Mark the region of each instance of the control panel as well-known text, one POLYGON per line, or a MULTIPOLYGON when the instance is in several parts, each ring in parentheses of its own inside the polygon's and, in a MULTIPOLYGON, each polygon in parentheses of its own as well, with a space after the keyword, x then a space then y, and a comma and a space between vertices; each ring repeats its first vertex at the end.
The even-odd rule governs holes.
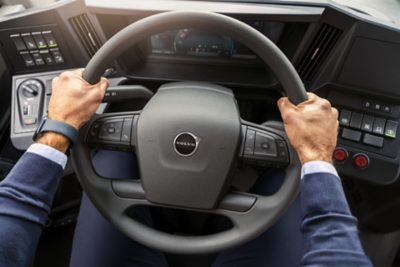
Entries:
POLYGON ((67 48, 60 32, 56 25, 45 25, 28 28, 14 29, 0 29, 0 40, 6 55, 16 72, 32 72, 32 70, 53 70, 55 66, 58 68, 68 68, 67 48))
POLYGON ((33 142, 32 139, 33 134, 40 122, 42 117, 47 115, 48 104, 51 96, 51 83, 53 78, 59 75, 59 70, 54 72, 48 72, 40 75, 36 74, 23 75, 19 76, 14 76, 12 82, 12 103, 11 126, 11 140, 13 144, 17 149, 24 150, 33 142))
POLYGON ((398 122, 396 121, 380 117, 373 116, 345 109, 340 112, 339 122, 342 129, 341 134, 341 138, 349 140, 356 142, 362 142, 363 144, 379 148, 383 148, 385 138, 396 139, 397 136, 398 122))
POLYGON ((43 101, 44 87, 41 81, 34 79, 28 79, 19 84, 17 89, 17 93, 19 112, 22 125, 25 129, 30 129, 36 127, 38 122, 38 118, 41 117, 43 101))
POLYGON ((137 122, 138 116, 128 115, 115 115, 111 116, 107 117, 103 117, 94 121, 91 126, 88 132, 86 140, 92 147, 97 147, 112 150, 122 150, 131 151, 131 146, 130 148, 132 138, 131 136, 134 131, 131 129, 135 127, 137 122))
POLYGON ((400 107, 394 103, 368 98, 336 91, 331 91, 328 98, 339 111, 339 128, 337 147, 334 153, 333 157, 335 161, 336 167, 340 174, 368 181, 379 184, 389 184, 395 181, 399 175, 400 157, 399 152, 400 142, 398 133, 400 113, 400 107))
POLYGON ((244 163, 260 167, 278 167, 276 168, 287 166, 289 163, 289 154, 286 142, 282 137, 272 131, 268 131, 264 129, 245 125, 242 125, 242 146, 240 152, 240 156, 244 163))
MULTIPOLYGON (((47 116, 49 104, 52 92, 51 84, 53 79, 59 75, 61 71, 54 71, 50 72, 43 72, 39 74, 30 74, 13 76, 12 81, 12 100, 11 123, 10 135, 12 143, 16 149, 25 150, 33 143, 32 136, 40 123, 43 116, 47 116)), ((124 92, 112 90, 113 86, 117 85, 125 78, 109 78, 110 88, 108 92, 110 96, 105 98, 106 101, 110 101, 114 98, 120 99, 126 97, 132 97, 132 91, 127 88, 124 92)), ((116 125, 112 124, 106 128, 108 132, 101 132, 101 138, 107 133, 111 136, 118 134, 120 131, 118 122, 116 125), (113 129, 116 132, 112 133, 113 129)), ((132 86, 131 88, 136 88, 133 93, 133 97, 139 94, 143 97, 150 97, 147 89, 141 86, 132 86)), ((102 103, 96 113, 103 113, 107 106, 107 103, 102 103)))
POLYGON ((26 32, 19 34, 12 34, 9 36, 13 42, 24 62, 26 67, 38 66, 45 65, 51 65, 64 63, 64 59, 58 47, 58 44, 51 30, 47 30, 45 31, 26 32))

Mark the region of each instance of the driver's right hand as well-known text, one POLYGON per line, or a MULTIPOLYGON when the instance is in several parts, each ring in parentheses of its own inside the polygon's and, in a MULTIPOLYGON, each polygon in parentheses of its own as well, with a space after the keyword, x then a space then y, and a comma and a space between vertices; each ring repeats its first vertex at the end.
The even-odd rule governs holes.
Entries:
POLYGON ((301 103, 296 106, 286 97, 282 97, 278 102, 278 106, 281 113, 287 135, 292 145, 296 151, 302 164, 312 161, 324 161, 332 164, 332 155, 336 146, 338 127, 338 111, 332 107, 329 101, 319 97, 312 93, 308 93, 308 100, 301 103))

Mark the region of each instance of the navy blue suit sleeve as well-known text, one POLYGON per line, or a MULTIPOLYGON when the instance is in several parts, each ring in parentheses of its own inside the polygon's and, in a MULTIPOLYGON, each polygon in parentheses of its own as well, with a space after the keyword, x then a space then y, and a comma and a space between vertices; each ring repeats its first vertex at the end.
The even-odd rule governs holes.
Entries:
POLYGON ((25 153, 18 162, 9 174, 0 184, 0 266, 4 266, 13 267, 30 266, 42 229, 47 220, 53 198, 63 171, 61 166, 56 163, 38 155, 30 153, 25 153))
POLYGON ((301 182, 301 206, 303 217, 302 227, 304 250, 302 261, 302 266, 337 266, 356 267, 373 266, 363 250, 359 238, 356 218, 352 216, 347 203, 339 177, 326 173, 316 173, 304 176, 301 182))

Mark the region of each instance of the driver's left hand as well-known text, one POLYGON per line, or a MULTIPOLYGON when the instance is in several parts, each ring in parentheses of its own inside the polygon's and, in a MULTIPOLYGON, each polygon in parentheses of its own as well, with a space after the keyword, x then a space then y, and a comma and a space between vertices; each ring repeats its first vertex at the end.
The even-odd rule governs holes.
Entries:
MULTIPOLYGON (((89 120, 95 112, 101 103, 108 85, 107 79, 103 78, 96 84, 92 85, 86 82, 82 77, 83 69, 78 69, 73 71, 67 71, 62 73, 52 81, 52 95, 49 103, 48 116, 51 119, 63 122, 68 124, 79 130, 81 126, 89 120)), ((37 143, 45 144, 64 152, 68 149, 70 142, 65 136, 52 132, 46 132, 38 138, 37 143)))

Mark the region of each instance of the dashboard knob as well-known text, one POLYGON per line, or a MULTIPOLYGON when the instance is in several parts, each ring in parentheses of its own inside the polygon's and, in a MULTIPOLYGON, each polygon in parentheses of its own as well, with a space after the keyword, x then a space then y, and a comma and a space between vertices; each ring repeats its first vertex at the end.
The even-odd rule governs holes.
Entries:
POLYGON ((32 98, 36 97, 43 88, 43 84, 39 81, 37 80, 31 79, 25 81, 19 85, 19 89, 24 97, 28 98, 32 98))

